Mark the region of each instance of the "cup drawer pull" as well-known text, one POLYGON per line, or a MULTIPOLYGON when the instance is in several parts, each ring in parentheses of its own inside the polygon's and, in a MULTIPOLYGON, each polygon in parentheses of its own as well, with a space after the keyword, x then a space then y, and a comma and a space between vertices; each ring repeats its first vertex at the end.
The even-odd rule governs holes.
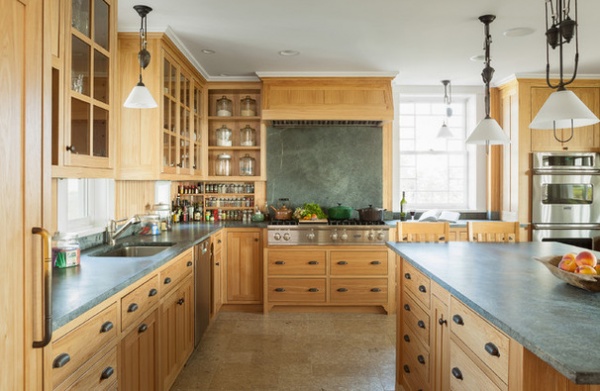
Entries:
POLYGON ((127 312, 130 313, 137 311, 139 307, 138 306, 136 303, 131 303, 128 307, 127 312))
POLYGON ((381 288, 373 288, 372 287, 371 292, 380 292, 382 291, 381 288))
POLYGON ((376 260, 375 260, 370 263, 373 265, 380 265, 381 263, 380 261, 376 260))
POLYGON ((103 324, 102 325, 100 331, 101 333, 105 333, 113 329, 114 325, 111 321, 108 321, 103 324))
POLYGON ((496 345, 490 342, 489 342, 485 344, 485 349, 487 353, 493 356, 495 356, 500 357, 500 353, 499 350, 496 345))
POLYGON ((275 288, 275 291, 278 292, 285 292, 285 288, 275 288))
POLYGON ((461 316, 457 314, 455 314, 452 318, 453 322, 457 324, 458 325, 464 325, 464 322, 461 316))
POLYGON ((337 264, 340 265, 346 265, 349 263, 346 261, 338 261, 337 264))
POLYGON ((113 368, 109 366, 110 367, 105 368, 102 373, 101 375, 101 379, 104 380, 109 378, 114 374, 114 370, 113 368))
POLYGON ((318 265, 319 263, 318 261, 312 260, 313 261, 309 261, 308 264, 311 265, 318 265))
POLYGON ((347 292, 348 290, 349 289, 345 288, 341 287, 343 288, 338 288, 337 291, 340 292, 347 292))
POLYGON ((59 355, 58 355, 53 362, 53 368, 61 368, 70 362, 70 355, 67 353, 63 353, 59 355))
POLYGON ((311 292, 319 292, 319 289, 317 288, 309 288, 308 291, 311 292))
POLYGON ((285 261, 281 260, 275 261, 275 264, 278 265, 284 265, 285 263, 285 261))
POLYGON ((459 368, 455 367, 453 368, 452 368, 451 372, 454 377, 459 380, 463 380, 462 372, 461 372, 459 368))

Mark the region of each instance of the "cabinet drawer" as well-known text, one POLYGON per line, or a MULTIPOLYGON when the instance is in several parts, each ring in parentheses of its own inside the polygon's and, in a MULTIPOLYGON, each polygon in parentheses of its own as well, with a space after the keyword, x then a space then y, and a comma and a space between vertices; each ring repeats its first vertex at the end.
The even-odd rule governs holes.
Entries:
POLYGON ((402 304, 401 309, 403 322, 410 327, 425 344, 429 345, 430 337, 430 315, 419 306, 414 298, 404 290, 402 296, 402 304))
POLYGON ((410 330, 406 330, 402 337, 402 356, 403 362, 409 365, 409 367, 417 371, 422 379, 429 383, 431 378, 429 354, 428 350, 419 340, 410 330))
POLYGON ((326 253, 323 251, 292 251, 270 250, 268 254, 268 263, 267 270, 269 275, 324 275, 326 270, 326 253))
POLYGON ((385 278, 367 278, 363 279, 355 278, 332 278, 330 281, 331 290, 330 297, 332 303, 379 303, 383 304, 388 302, 388 280, 385 278))
POLYGON ((501 389, 490 379, 486 375, 467 355, 451 338, 450 345, 450 370, 451 368, 450 380, 451 390, 462 390, 477 391, 481 390, 492 391, 500 391, 501 389))
POLYGON ((430 279, 408 262, 403 260, 403 267, 402 280, 401 284, 408 290, 415 295, 415 296, 428 310, 430 307, 430 279))
POLYGON ((159 286, 158 275, 155 275, 121 299, 121 330, 124 330, 133 324, 149 309, 155 304, 158 303, 159 297, 159 286))
POLYGON ((454 297, 451 298, 450 319, 450 331, 457 337, 467 346, 491 369, 506 383, 508 383, 509 342, 509 338, 454 297))
POLYGON ((320 279, 316 278, 312 279, 300 278, 289 279, 281 278, 268 278, 268 300, 275 302, 298 302, 325 303, 326 284, 325 279, 320 279))
POLYGON ((331 275, 387 275, 388 269, 387 251, 331 251, 331 275))
POLYGON ((166 268, 160 272, 160 277, 161 295, 166 295, 190 274, 193 272, 193 255, 191 250, 189 250, 182 254, 174 260, 170 262, 166 268))
POLYGON ((52 343, 53 360, 52 379, 54 387, 60 384, 100 350, 112 342, 116 342, 117 330, 117 310, 116 303, 114 303, 62 337, 52 343))
POLYGON ((402 376, 404 380, 402 385, 403 385, 405 391, 428 391, 431 389, 429 385, 413 367, 413 366, 406 362, 403 362, 401 368, 402 376))
MULTIPOLYGON (((107 353, 96 361, 91 367, 80 374, 78 373, 73 376, 74 381, 70 382, 71 378, 54 389, 58 391, 67 390, 116 390, 118 382, 117 359, 117 349, 116 346, 107 353)), ((80 368, 85 370, 85 367, 80 368)))

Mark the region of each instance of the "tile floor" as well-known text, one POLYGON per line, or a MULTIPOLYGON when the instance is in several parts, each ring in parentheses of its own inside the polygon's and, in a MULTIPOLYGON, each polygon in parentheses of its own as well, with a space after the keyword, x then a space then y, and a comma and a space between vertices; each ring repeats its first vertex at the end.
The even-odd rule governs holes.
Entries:
POLYGON ((377 391, 394 391, 395 375, 395 331, 396 317, 380 314, 322 313, 293 313, 273 312, 269 314, 234 312, 220 312, 174 384, 172 391, 226 390, 287 391, 332 391, 336 390, 377 391))

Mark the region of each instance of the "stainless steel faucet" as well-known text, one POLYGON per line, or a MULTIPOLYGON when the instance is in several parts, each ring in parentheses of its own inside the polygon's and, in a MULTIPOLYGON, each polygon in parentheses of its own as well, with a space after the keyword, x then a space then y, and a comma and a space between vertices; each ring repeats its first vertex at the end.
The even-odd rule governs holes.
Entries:
POLYGON ((114 220, 110 220, 106 230, 107 244, 111 246, 115 246, 116 240, 130 225, 140 223, 140 219, 138 215, 135 215, 129 219, 114 220))

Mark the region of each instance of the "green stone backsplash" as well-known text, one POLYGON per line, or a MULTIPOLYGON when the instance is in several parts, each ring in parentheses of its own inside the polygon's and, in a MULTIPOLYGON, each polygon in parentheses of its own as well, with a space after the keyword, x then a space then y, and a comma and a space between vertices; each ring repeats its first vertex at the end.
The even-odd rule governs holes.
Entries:
POLYGON ((270 205, 276 205, 279 198, 289 198, 293 208, 307 202, 319 203, 324 209, 339 204, 355 208, 362 208, 370 206, 381 207, 383 202, 382 181, 382 130, 378 127, 337 126, 333 127, 297 127, 283 128, 267 127, 267 200, 270 205))

